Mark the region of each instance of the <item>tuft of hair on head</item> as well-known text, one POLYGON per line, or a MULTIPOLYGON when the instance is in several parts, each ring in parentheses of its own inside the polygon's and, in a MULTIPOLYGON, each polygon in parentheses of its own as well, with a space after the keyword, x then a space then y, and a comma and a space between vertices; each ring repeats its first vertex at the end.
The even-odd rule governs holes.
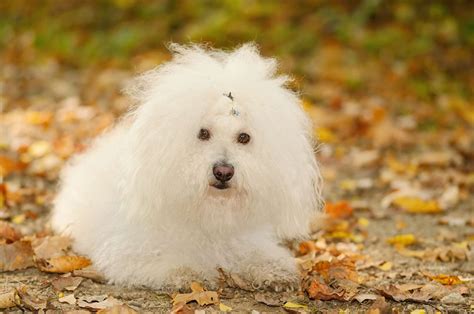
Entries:
POLYGON ((255 43, 246 43, 233 50, 223 50, 215 49, 203 44, 192 44, 184 45, 175 43, 171 43, 166 46, 171 53, 172 59, 151 70, 139 75, 128 84, 124 91, 127 95, 137 102, 145 102, 152 97, 154 88, 168 76, 176 75, 176 73, 185 72, 197 75, 205 75, 202 73, 218 73, 227 72, 232 73, 232 75, 244 77, 246 81, 268 81, 281 86, 287 85, 290 80, 289 76, 281 75, 277 75, 277 61, 273 58, 266 58, 261 55, 257 46, 255 43))

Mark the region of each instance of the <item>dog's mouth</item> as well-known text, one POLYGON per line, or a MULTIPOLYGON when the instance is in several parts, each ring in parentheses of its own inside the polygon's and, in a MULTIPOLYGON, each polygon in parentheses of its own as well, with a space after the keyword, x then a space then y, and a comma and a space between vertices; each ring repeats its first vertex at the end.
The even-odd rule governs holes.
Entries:
POLYGON ((213 187, 220 190, 224 190, 229 188, 230 186, 226 182, 218 181, 216 182, 211 184, 209 184, 213 187))

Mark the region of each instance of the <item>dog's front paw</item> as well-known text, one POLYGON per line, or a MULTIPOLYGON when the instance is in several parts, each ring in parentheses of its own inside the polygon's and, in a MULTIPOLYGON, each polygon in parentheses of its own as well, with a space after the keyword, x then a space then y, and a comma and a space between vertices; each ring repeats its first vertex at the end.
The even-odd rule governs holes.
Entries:
POLYGON ((267 273, 255 273, 251 274, 252 278, 250 278, 252 281, 252 287, 257 290, 262 290, 278 292, 291 292, 298 291, 300 284, 300 280, 299 276, 295 273, 291 272, 291 273, 281 269, 281 273, 276 273, 279 271, 277 270, 267 273))
POLYGON ((237 287, 249 291, 265 290, 267 291, 282 292, 284 291, 289 292, 298 291, 300 287, 300 279, 295 267, 291 263, 272 262, 266 262, 257 264, 253 263, 244 267, 237 271, 232 271, 229 273, 221 272, 226 283, 230 286, 237 287))

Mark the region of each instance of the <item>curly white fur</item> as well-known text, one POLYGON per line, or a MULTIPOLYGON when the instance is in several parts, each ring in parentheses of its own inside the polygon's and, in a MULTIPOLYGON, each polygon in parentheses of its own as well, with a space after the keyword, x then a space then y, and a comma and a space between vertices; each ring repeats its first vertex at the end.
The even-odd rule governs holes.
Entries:
POLYGON ((301 107, 299 98, 285 86, 288 77, 276 75, 276 60, 262 58, 254 45, 247 44, 231 52, 208 50, 199 45, 185 46, 172 45, 173 60, 139 77, 131 93, 139 102, 138 106, 112 130, 97 139, 88 151, 72 159, 63 172, 61 186, 52 215, 52 226, 56 231, 67 233, 73 237, 75 250, 90 257, 96 266, 112 282, 130 285, 144 285, 156 288, 179 288, 193 280, 216 281, 218 266, 258 284, 272 282, 297 280, 296 267, 289 251, 278 244, 281 239, 306 236, 310 218, 321 205, 321 179, 313 149, 311 124, 301 107), (220 190, 209 185, 213 179, 212 166, 221 160, 234 166, 235 172, 228 189, 220 190), (247 132, 252 138, 246 146, 236 141, 240 132, 247 132), (210 129, 211 139, 202 142, 197 136, 201 128, 210 129), (224 96, 231 92, 234 99, 224 96))

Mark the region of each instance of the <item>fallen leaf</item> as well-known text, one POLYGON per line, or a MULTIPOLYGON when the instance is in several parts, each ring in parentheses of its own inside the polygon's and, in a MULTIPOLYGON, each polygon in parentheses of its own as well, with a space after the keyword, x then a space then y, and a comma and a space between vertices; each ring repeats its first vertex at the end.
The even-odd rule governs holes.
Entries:
POLYGON ((388 271, 392 269, 393 265, 393 263, 391 262, 386 262, 384 263, 378 267, 380 269, 384 271, 388 271))
POLYGON ((426 302, 432 299, 433 297, 427 293, 418 290, 410 292, 411 291, 405 291, 401 290, 395 285, 391 284, 378 290, 381 294, 394 300, 399 302, 403 301, 426 302))
POLYGON ((22 307, 32 311, 36 311, 44 309, 47 307, 47 300, 43 300, 29 294, 27 291, 26 287, 21 287, 23 288, 17 289, 21 302, 20 303, 21 308, 22 307))
POLYGON ((428 201, 418 198, 414 197, 410 197, 399 197, 394 199, 392 203, 406 212, 410 213, 429 214, 433 214, 442 212, 442 208, 438 205, 437 201, 432 200, 428 201))
POLYGON ((41 259, 46 259, 63 256, 71 244, 70 238, 59 236, 48 236, 41 238, 36 238, 32 240, 32 245, 36 258, 41 259))
POLYGON ((35 142, 29 146, 28 150, 28 154, 34 158, 39 158, 44 156, 49 153, 52 149, 51 145, 49 142, 45 141, 37 141, 35 142))
POLYGON ((33 259, 33 251, 31 247, 31 243, 29 241, 25 241, 21 240, 10 244, 0 244, 0 271, 10 271, 28 268, 29 267, 34 266, 33 259))
POLYGON ((255 293, 254 297, 256 301, 267 305, 270 306, 280 306, 285 303, 283 302, 279 296, 275 296, 274 294, 267 294, 260 292, 256 293, 255 293))
POLYGON ((105 277, 100 273, 92 266, 89 266, 81 269, 77 269, 73 271, 73 275, 93 280, 94 281, 100 283, 102 283, 106 281, 105 277))
POLYGON ((27 123, 35 125, 42 125, 46 127, 47 126, 51 123, 53 117, 53 113, 52 112, 40 111, 27 111, 25 116, 26 120, 27 123))
POLYGON ((101 295, 97 296, 90 296, 82 297, 77 300, 77 305, 82 308, 92 309, 93 310, 97 310, 109 308, 117 305, 121 305, 124 303, 119 300, 113 297, 105 295, 101 295))
POLYGON ((20 305, 20 299, 18 293, 16 289, 13 289, 7 292, 0 292, 0 309, 4 309, 17 306, 19 303, 20 305))
POLYGON ((379 296, 371 306, 368 311, 367 314, 376 314, 391 313, 392 311, 390 305, 385 299, 383 296, 379 296))
POLYGON ((293 309, 308 309, 308 306, 306 305, 296 303, 292 302, 286 302, 283 306, 284 308, 293 309))
POLYGON ((431 279, 440 283, 444 285, 455 285, 463 283, 463 282, 458 276, 442 274, 436 275, 432 275, 424 273, 424 275, 431 279))
POLYGON ((454 292, 452 293, 447 295, 443 297, 440 301, 445 304, 466 304, 466 300, 460 293, 454 292))
POLYGON ((385 241, 387 241, 387 243, 394 245, 399 245, 403 246, 410 245, 416 243, 416 237, 412 234, 401 234, 389 238, 385 241))
POLYGON ((37 265, 40 270, 45 272, 56 273, 65 273, 69 272, 89 266, 91 263, 90 259, 80 256, 58 256, 60 257, 55 257, 47 260, 43 259, 37 260, 37 265))
POLYGON ((22 235, 20 231, 10 224, 4 221, 0 221, 0 240, 4 239, 9 243, 17 241, 21 239, 22 235))
POLYGON ((302 241, 304 242, 300 242, 298 251, 299 255, 305 255, 311 252, 312 252, 316 251, 316 247, 314 242, 312 241, 302 241))
POLYGON ((7 156, 3 155, 0 155, 0 177, 5 177, 14 172, 23 170, 25 168, 25 164, 22 163, 16 160, 12 159, 7 156))
POLYGON ((359 294, 354 297, 354 299, 358 301, 360 303, 362 303, 367 300, 375 300, 381 296, 374 294, 366 293, 364 294, 359 294))
POLYGON ((232 311, 232 308, 222 303, 219 303, 219 310, 222 312, 228 312, 232 311))
POLYGON ((173 298, 173 305, 175 306, 179 304, 185 304, 190 302, 195 301, 200 305, 219 304, 219 298, 217 292, 213 291, 205 291, 201 284, 194 282, 191 285, 191 286, 192 293, 180 294, 176 294, 173 298))
POLYGON ((396 285, 397 289, 398 289, 404 292, 416 290, 421 288, 425 286, 424 285, 416 284, 406 283, 408 284, 398 284, 396 285))
POLYGON ((96 313, 101 314, 133 314, 138 313, 127 305, 123 304, 124 305, 117 305, 107 308, 100 310, 96 313))
POLYGON ((331 203, 326 203, 324 211, 332 218, 339 219, 347 218, 351 216, 353 211, 352 207, 350 206, 348 202, 344 201, 339 201, 341 202, 331 203))
POLYGON ((76 299, 73 293, 68 295, 64 296, 58 299, 59 302, 62 303, 66 303, 71 305, 75 305, 77 300, 76 299))
POLYGON ((54 279, 51 283, 53 287, 56 291, 63 291, 61 290, 74 291, 78 287, 83 280, 83 278, 79 277, 75 277, 70 276, 66 277, 61 277, 54 279))
POLYGON ((418 309, 411 311, 410 314, 426 314, 426 311, 423 309, 418 309))
POLYGON ((316 280, 311 280, 309 286, 305 290, 308 294, 309 298, 312 299, 327 301, 332 300, 339 300, 343 301, 345 300, 344 296, 345 292, 343 289, 334 289, 322 281, 316 280))

